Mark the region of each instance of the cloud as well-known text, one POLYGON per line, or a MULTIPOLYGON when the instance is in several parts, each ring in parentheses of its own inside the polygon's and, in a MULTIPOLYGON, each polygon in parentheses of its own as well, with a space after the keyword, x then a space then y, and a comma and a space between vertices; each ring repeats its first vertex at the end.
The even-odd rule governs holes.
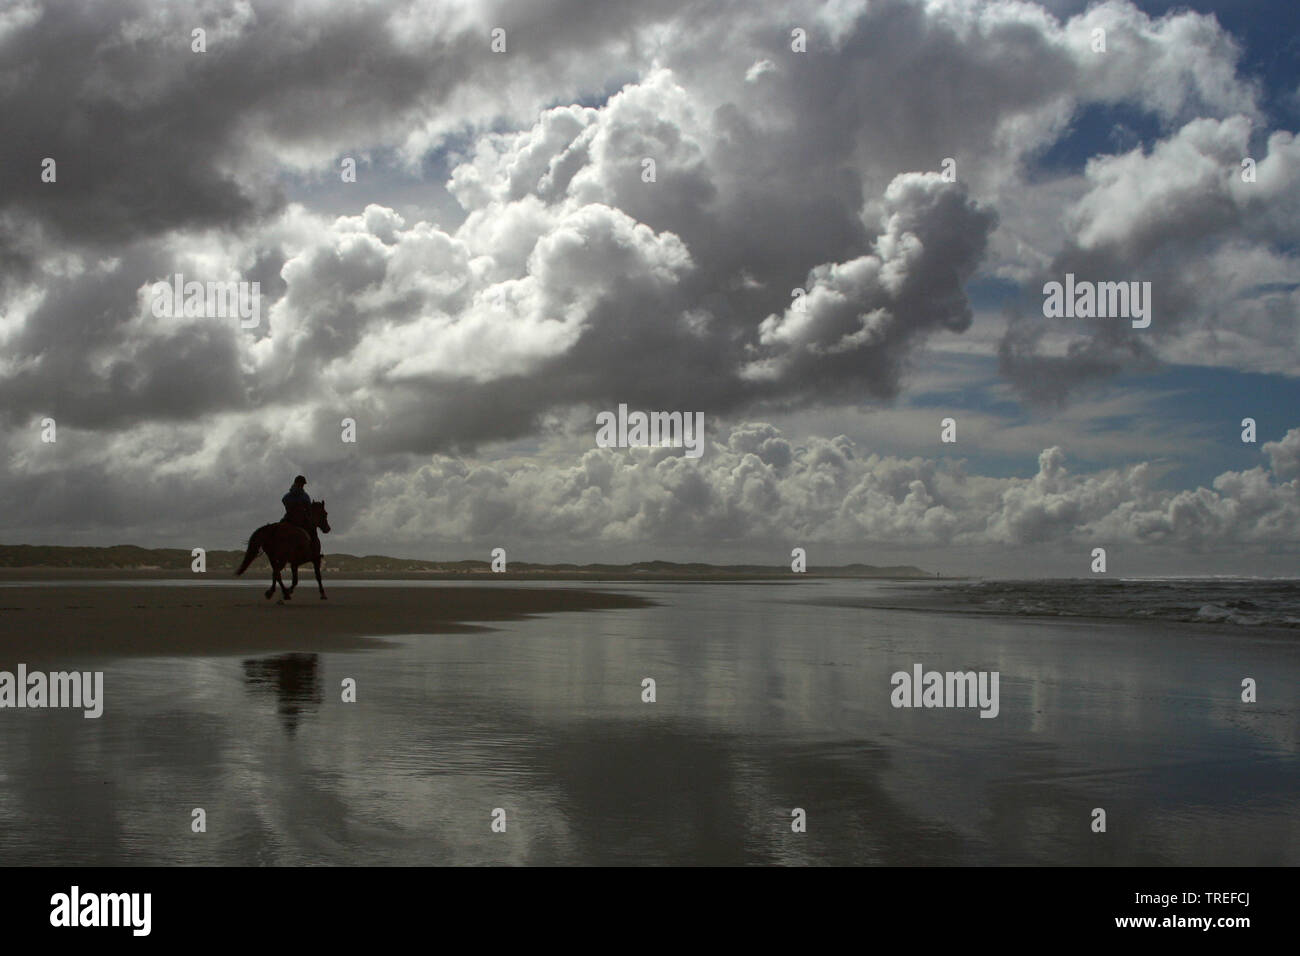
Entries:
MULTIPOLYGON (((1128 3, 1104 3, 1064 23, 1026 3, 774 4, 755 11, 693 3, 611 4, 573 19, 569 0, 477 8, 419 3, 153 5, 114 0, 89 9, 25 6, 0 39, 12 64, 0 89, 8 123, 0 212, 27 239, 0 247, 33 286, 49 292, 26 320, 44 329, 7 339, 42 376, 82 380, 76 393, 12 382, 10 415, 54 410, 84 425, 254 406, 268 382, 292 394, 355 359, 370 388, 335 397, 404 415, 412 408, 458 406, 443 375, 452 364, 474 383, 510 380, 521 401, 495 403, 516 421, 488 428, 394 421, 379 447, 426 451, 435 433, 463 443, 528 432, 552 406, 620 398, 675 407, 686 382, 701 406, 721 412, 759 403, 835 402, 897 395, 909 353, 935 329, 964 330, 971 317, 961 289, 981 264, 996 219, 978 195, 997 192, 1085 103, 1136 102, 1172 122, 1202 110, 1256 115, 1256 88, 1236 75, 1237 48, 1212 19, 1186 14, 1153 20, 1128 3), (462 137, 448 186, 469 217, 456 230, 421 223, 428 260, 413 257, 414 237, 393 243, 398 227, 375 218, 327 253, 312 233, 344 231, 284 205, 282 177, 335 175, 339 155, 391 156, 412 167, 462 137), (266 272, 286 287, 266 333, 233 341, 225 330, 158 330, 176 374, 155 376, 144 362, 132 290, 168 272, 216 231, 233 246, 223 267, 266 272), (678 243, 669 281, 648 289, 611 254, 564 252, 560 228, 592 240, 573 220, 597 207, 628 220, 615 246, 645 227, 663 249, 678 243), (959 158, 960 181, 945 193, 928 174, 947 155, 959 158), (93 299, 97 359, 74 354, 93 299), (809 285, 811 319, 788 315, 790 289, 809 285), (186 370, 212 387, 162 399, 186 370), (38 181, 42 155, 61 159, 58 183, 38 181), (790 51, 791 23, 807 25, 809 53, 790 51), (110 248, 120 267, 100 275, 87 267, 110 248), (487 48, 493 26, 508 30, 507 54, 487 48), (1090 49, 1093 27, 1108 29, 1109 54, 1090 49), (190 30, 208 30, 208 53, 190 51, 190 30), (544 105, 582 96, 603 99, 600 107, 544 105), (395 349, 421 353, 381 371, 395 349), (57 260, 76 257, 79 274, 59 273, 57 260), (387 400, 380 385, 397 376, 404 386, 387 400), (501 360, 466 354, 471 341, 501 360), (660 367, 645 375, 631 354, 660 367)), ((1098 192, 1078 206, 1080 236, 1105 238, 1104 193, 1125 188, 1123 171, 1097 165, 1098 192)))
POLYGON ((536 543, 553 540, 658 546, 700 541, 760 545, 776 542, 934 548, 953 546, 1020 547, 1053 541, 1212 549, 1226 545, 1293 549, 1300 523, 1300 428, 1262 447, 1267 465, 1219 474, 1210 488, 1175 490, 1158 488, 1156 464, 1146 462, 1074 475, 1061 448, 1044 449, 1032 476, 999 478, 969 474, 960 461, 866 455, 844 436, 793 442, 768 423, 744 423, 715 438, 701 460, 688 459, 672 449, 588 450, 573 464, 494 463, 439 456, 407 475, 387 475, 356 524, 374 536, 399 539, 417 531, 431 540, 536 543))
POLYGON ((963 331, 970 325, 971 311, 962 289, 979 262, 996 217, 969 201, 964 189, 945 182, 937 173, 899 175, 885 192, 881 231, 872 254, 844 263, 821 264, 808 275, 806 295, 799 296, 781 316, 770 315, 759 325, 759 352, 771 353, 746 364, 744 377, 776 389, 785 381, 814 382, 825 392, 839 380, 864 384, 867 392, 889 398, 898 392, 898 373, 910 346, 933 330, 963 331))
MULTIPOLYGON (((109 0, 89 6, 21 3, 0 18, 0 170, 0 427, 13 456, 13 483, 48 521, 137 520, 143 462, 165 471, 161 448, 194 465, 171 473, 244 516, 246 507, 207 485, 197 462, 276 470, 301 461, 355 468, 339 487, 362 498, 372 478, 397 494, 425 467, 483 501, 447 498, 469 535, 529 509, 529 495, 558 509, 555 527, 608 539, 692 522, 728 541, 745 533, 907 536, 926 542, 1021 542, 1083 532, 1125 492, 1145 504, 1131 519, 1175 540, 1223 519, 1214 488, 1160 518, 1165 501, 1128 473, 1074 480, 1055 457, 1023 488, 913 459, 866 460, 843 441, 788 438, 744 425, 727 438, 728 478, 664 456, 625 472, 586 452, 569 480, 580 502, 547 485, 553 471, 462 464, 502 441, 541 441, 558 418, 615 405, 696 412, 727 421, 891 402, 906 392, 934 336, 966 336, 976 314, 966 295, 972 280, 995 274, 1029 283, 1068 269, 1083 277, 1152 279, 1157 312, 1147 336, 1121 326, 1060 330, 1033 318, 1012 324, 1001 344, 1002 372, 1027 398, 1060 401, 1096 379, 1163 360, 1292 373, 1300 282, 1295 257, 1298 150, 1291 134, 1264 130, 1258 85, 1239 73, 1240 48, 1212 18, 1185 12, 1155 18, 1112 0, 1066 20, 1027 2, 636 2, 427 3, 422 0, 222 4, 109 0), (1120 104, 1150 114, 1160 135, 1147 149, 1092 157, 1080 175, 1040 176, 1034 165, 1086 110, 1120 104), (259 281, 264 301, 259 328, 208 318, 155 319, 148 289, 177 272, 201 281, 259 281), (442 178, 461 211, 438 222, 372 196, 424 176, 442 178), (49 475, 26 443, 42 415, 59 420, 63 474, 49 475), (1240 181, 1240 157, 1260 147, 1257 182, 1240 181), (339 422, 356 418, 359 446, 340 449, 339 422), (359 159, 362 183, 338 179, 343 156, 359 159), (58 160, 58 182, 40 182, 43 157, 58 160), (489 30, 507 30, 507 53, 489 50, 489 30), (191 52, 190 31, 207 29, 208 53, 191 52), (808 52, 790 49, 792 28, 808 30, 808 52), (956 159, 956 183, 937 175, 947 157, 956 159), (1091 49, 1096 27, 1107 30, 1107 53, 1091 49)), ((403 514, 374 512, 374 528, 404 529, 426 510, 403 514)))
MULTIPOLYGON (((1300 312, 1300 258, 1293 253, 1300 238, 1300 141, 1285 131, 1271 134, 1261 157, 1251 156, 1252 125, 1244 115, 1222 119, 1195 119, 1150 149, 1091 159, 1084 174, 1091 188, 1065 213, 1071 239, 1038 278, 1046 282, 1072 272, 1078 281, 1151 281, 1153 312, 1150 329, 1134 329, 1123 320, 1072 320, 1066 351, 1053 353, 1039 346, 1052 323, 1032 313, 1011 324, 1000 347, 1003 371, 1025 396, 1061 401, 1079 385, 1160 360, 1292 374, 1298 341, 1296 317, 1300 312), (1253 178, 1247 182, 1243 159, 1254 161, 1253 178)), ((1041 283, 1030 283, 1030 299, 1041 283)))
POLYGON ((46 409, 76 425, 187 412, 256 407, 272 395, 329 396, 319 421, 365 411, 372 445, 380 451, 420 451, 527 433, 547 411, 575 404, 630 402, 675 408, 688 381, 700 408, 716 413, 761 399, 804 401, 833 394, 894 395, 901 361, 933 329, 961 330, 970 321, 961 286, 976 267, 994 217, 936 174, 901 174, 889 185, 879 205, 880 233, 866 256, 808 267, 812 324, 737 308, 740 301, 788 301, 788 294, 739 271, 727 234, 751 233, 765 247, 772 237, 744 227, 748 206, 711 208, 711 167, 690 133, 691 105, 669 73, 659 70, 642 85, 627 87, 600 110, 556 108, 523 134, 486 136, 452 176, 452 191, 470 208, 466 220, 451 233, 423 221, 409 226, 394 210, 371 205, 361 215, 328 220, 292 206, 244 244, 170 243, 171 264, 158 244, 101 276, 83 273, 71 286, 83 300, 97 298, 104 351, 118 355, 96 362, 80 340, 56 336, 69 307, 58 296, 46 297, 11 345, 41 355, 41 363, 9 382, 10 415, 46 409), (278 261, 283 295, 268 307, 265 335, 206 319, 155 331, 179 371, 173 377, 148 362, 121 373, 150 335, 140 290, 177 271, 227 274, 278 261), (162 402, 160 389, 186 386, 180 368, 188 357, 204 368, 183 402, 162 402), (58 379, 78 378, 84 402, 69 404, 47 374, 54 356, 63 367, 58 379), (677 98, 677 122, 646 123, 650 107, 677 98), (644 181, 640 156, 650 150, 663 162, 663 180, 644 181), (137 318, 115 323, 129 301, 137 318))

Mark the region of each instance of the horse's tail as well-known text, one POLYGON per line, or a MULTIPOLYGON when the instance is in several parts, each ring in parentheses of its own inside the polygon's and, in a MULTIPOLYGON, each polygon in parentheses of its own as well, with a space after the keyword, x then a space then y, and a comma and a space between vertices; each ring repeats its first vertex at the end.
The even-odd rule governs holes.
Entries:
POLYGON ((263 535, 266 529, 266 525, 255 531, 250 537, 247 549, 242 562, 235 572, 236 576, 242 575, 257 556, 263 545, 263 535))

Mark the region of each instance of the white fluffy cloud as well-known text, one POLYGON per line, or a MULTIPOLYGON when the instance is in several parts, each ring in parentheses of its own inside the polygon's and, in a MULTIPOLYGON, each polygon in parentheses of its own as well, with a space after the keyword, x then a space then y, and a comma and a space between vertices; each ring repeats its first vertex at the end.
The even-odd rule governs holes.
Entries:
POLYGON ((1150 150, 1094 157, 1084 173, 1089 188, 1064 213, 1070 240, 1038 276, 1059 279, 1070 272, 1080 279, 1107 281, 1150 281, 1152 293, 1151 328, 1133 331, 1125 322, 1083 322, 1051 329, 1036 315, 1013 327, 1004 344, 1005 371, 1028 392, 1045 397, 1063 397, 1073 385, 1151 357, 1194 365, 1213 365, 1258 372, 1294 374, 1300 338, 1300 198, 1300 141, 1287 131, 1271 133, 1258 156, 1252 148, 1252 123, 1244 116, 1192 120, 1150 150), (1040 343, 1046 332, 1068 333, 1073 339, 1066 357, 1040 343))
POLYGON ((1072 474, 1060 447, 1043 450, 1033 476, 1001 478, 969 474, 960 462, 864 454, 845 437, 792 442, 767 423, 738 424, 696 461, 669 449, 589 450, 574 464, 494 463, 439 456, 408 475, 389 475, 377 485, 375 499, 356 522, 370 533, 398 539, 415 532, 450 541, 580 541, 666 545, 697 540, 749 544, 778 542, 858 545, 862 547, 1018 546, 1078 541, 1201 548, 1229 545, 1288 546, 1300 535, 1300 428, 1261 448, 1267 464, 1217 476, 1211 488, 1160 489, 1155 466, 1147 462, 1085 474, 1072 474))

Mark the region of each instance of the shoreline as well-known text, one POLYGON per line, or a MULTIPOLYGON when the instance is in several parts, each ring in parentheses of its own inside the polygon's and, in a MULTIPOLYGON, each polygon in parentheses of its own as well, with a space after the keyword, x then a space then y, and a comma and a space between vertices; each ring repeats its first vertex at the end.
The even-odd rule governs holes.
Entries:
MULTIPOLYGON (((653 572, 631 573, 580 572, 568 570, 506 572, 402 571, 359 571, 337 572, 335 578, 326 577, 326 588, 332 579, 336 585, 351 581, 436 581, 469 582, 504 581, 563 581, 600 583, 687 582, 721 583, 730 582, 796 582, 809 579, 838 581, 907 582, 932 581, 954 582, 974 580, 966 577, 868 576, 817 573, 814 569, 796 574, 792 572, 653 572)), ((0 581, 102 581, 192 580, 200 585, 205 577, 214 580, 237 580, 229 569, 211 569, 203 576, 188 570, 153 568, 116 568, 0 567, 0 581)))
POLYGON ((1058 626, 1064 628, 1126 628, 1161 634, 1176 634, 1194 638, 1267 639, 1294 646, 1300 629, 1276 624, 1236 625, 1215 620, 1189 621, 1168 618, 1089 614, 1017 613, 933 601, 926 603, 921 601, 889 603, 868 597, 859 600, 840 598, 813 598, 800 602, 810 606, 939 616, 948 619, 965 619, 975 622, 985 621, 1009 624, 1058 626))
POLYGON ((265 584, 250 581, 249 588, 158 586, 143 585, 117 589, 100 585, 47 587, 7 587, 0 591, 0 663, 134 656, 164 657, 215 656, 302 651, 347 651, 394 646, 385 636, 490 630, 480 622, 517 620, 543 614, 652 607, 654 602, 633 595, 572 589, 451 588, 440 590, 395 587, 327 588, 328 600, 319 600, 314 581, 302 581, 292 601, 282 604, 263 596, 265 584))

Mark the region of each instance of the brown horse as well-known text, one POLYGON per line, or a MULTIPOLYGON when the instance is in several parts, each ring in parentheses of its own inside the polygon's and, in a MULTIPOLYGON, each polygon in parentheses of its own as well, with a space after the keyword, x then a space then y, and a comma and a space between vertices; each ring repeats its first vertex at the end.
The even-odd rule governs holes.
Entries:
MULTIPOLYGON (((313 565, 321 599, 327 599, 321 577, 321 552, 318 540, 302 528, 286 521, 261 526, 251 535, 244 558, 235 574, 241 576, 260 552, 265 552, 272 569, 272 584, 265 594, 267 600, 272 597, 278 584, 285 600, 291 599, 292 591, 298 586, 298 567, 309 562, 313 565), (286 589, 280 571, 287 563, 292 567, 292 585, 286 589)), ((325 533, 331 532, 324 501, 314 501, 307 510, 308 525, 325 533)))

